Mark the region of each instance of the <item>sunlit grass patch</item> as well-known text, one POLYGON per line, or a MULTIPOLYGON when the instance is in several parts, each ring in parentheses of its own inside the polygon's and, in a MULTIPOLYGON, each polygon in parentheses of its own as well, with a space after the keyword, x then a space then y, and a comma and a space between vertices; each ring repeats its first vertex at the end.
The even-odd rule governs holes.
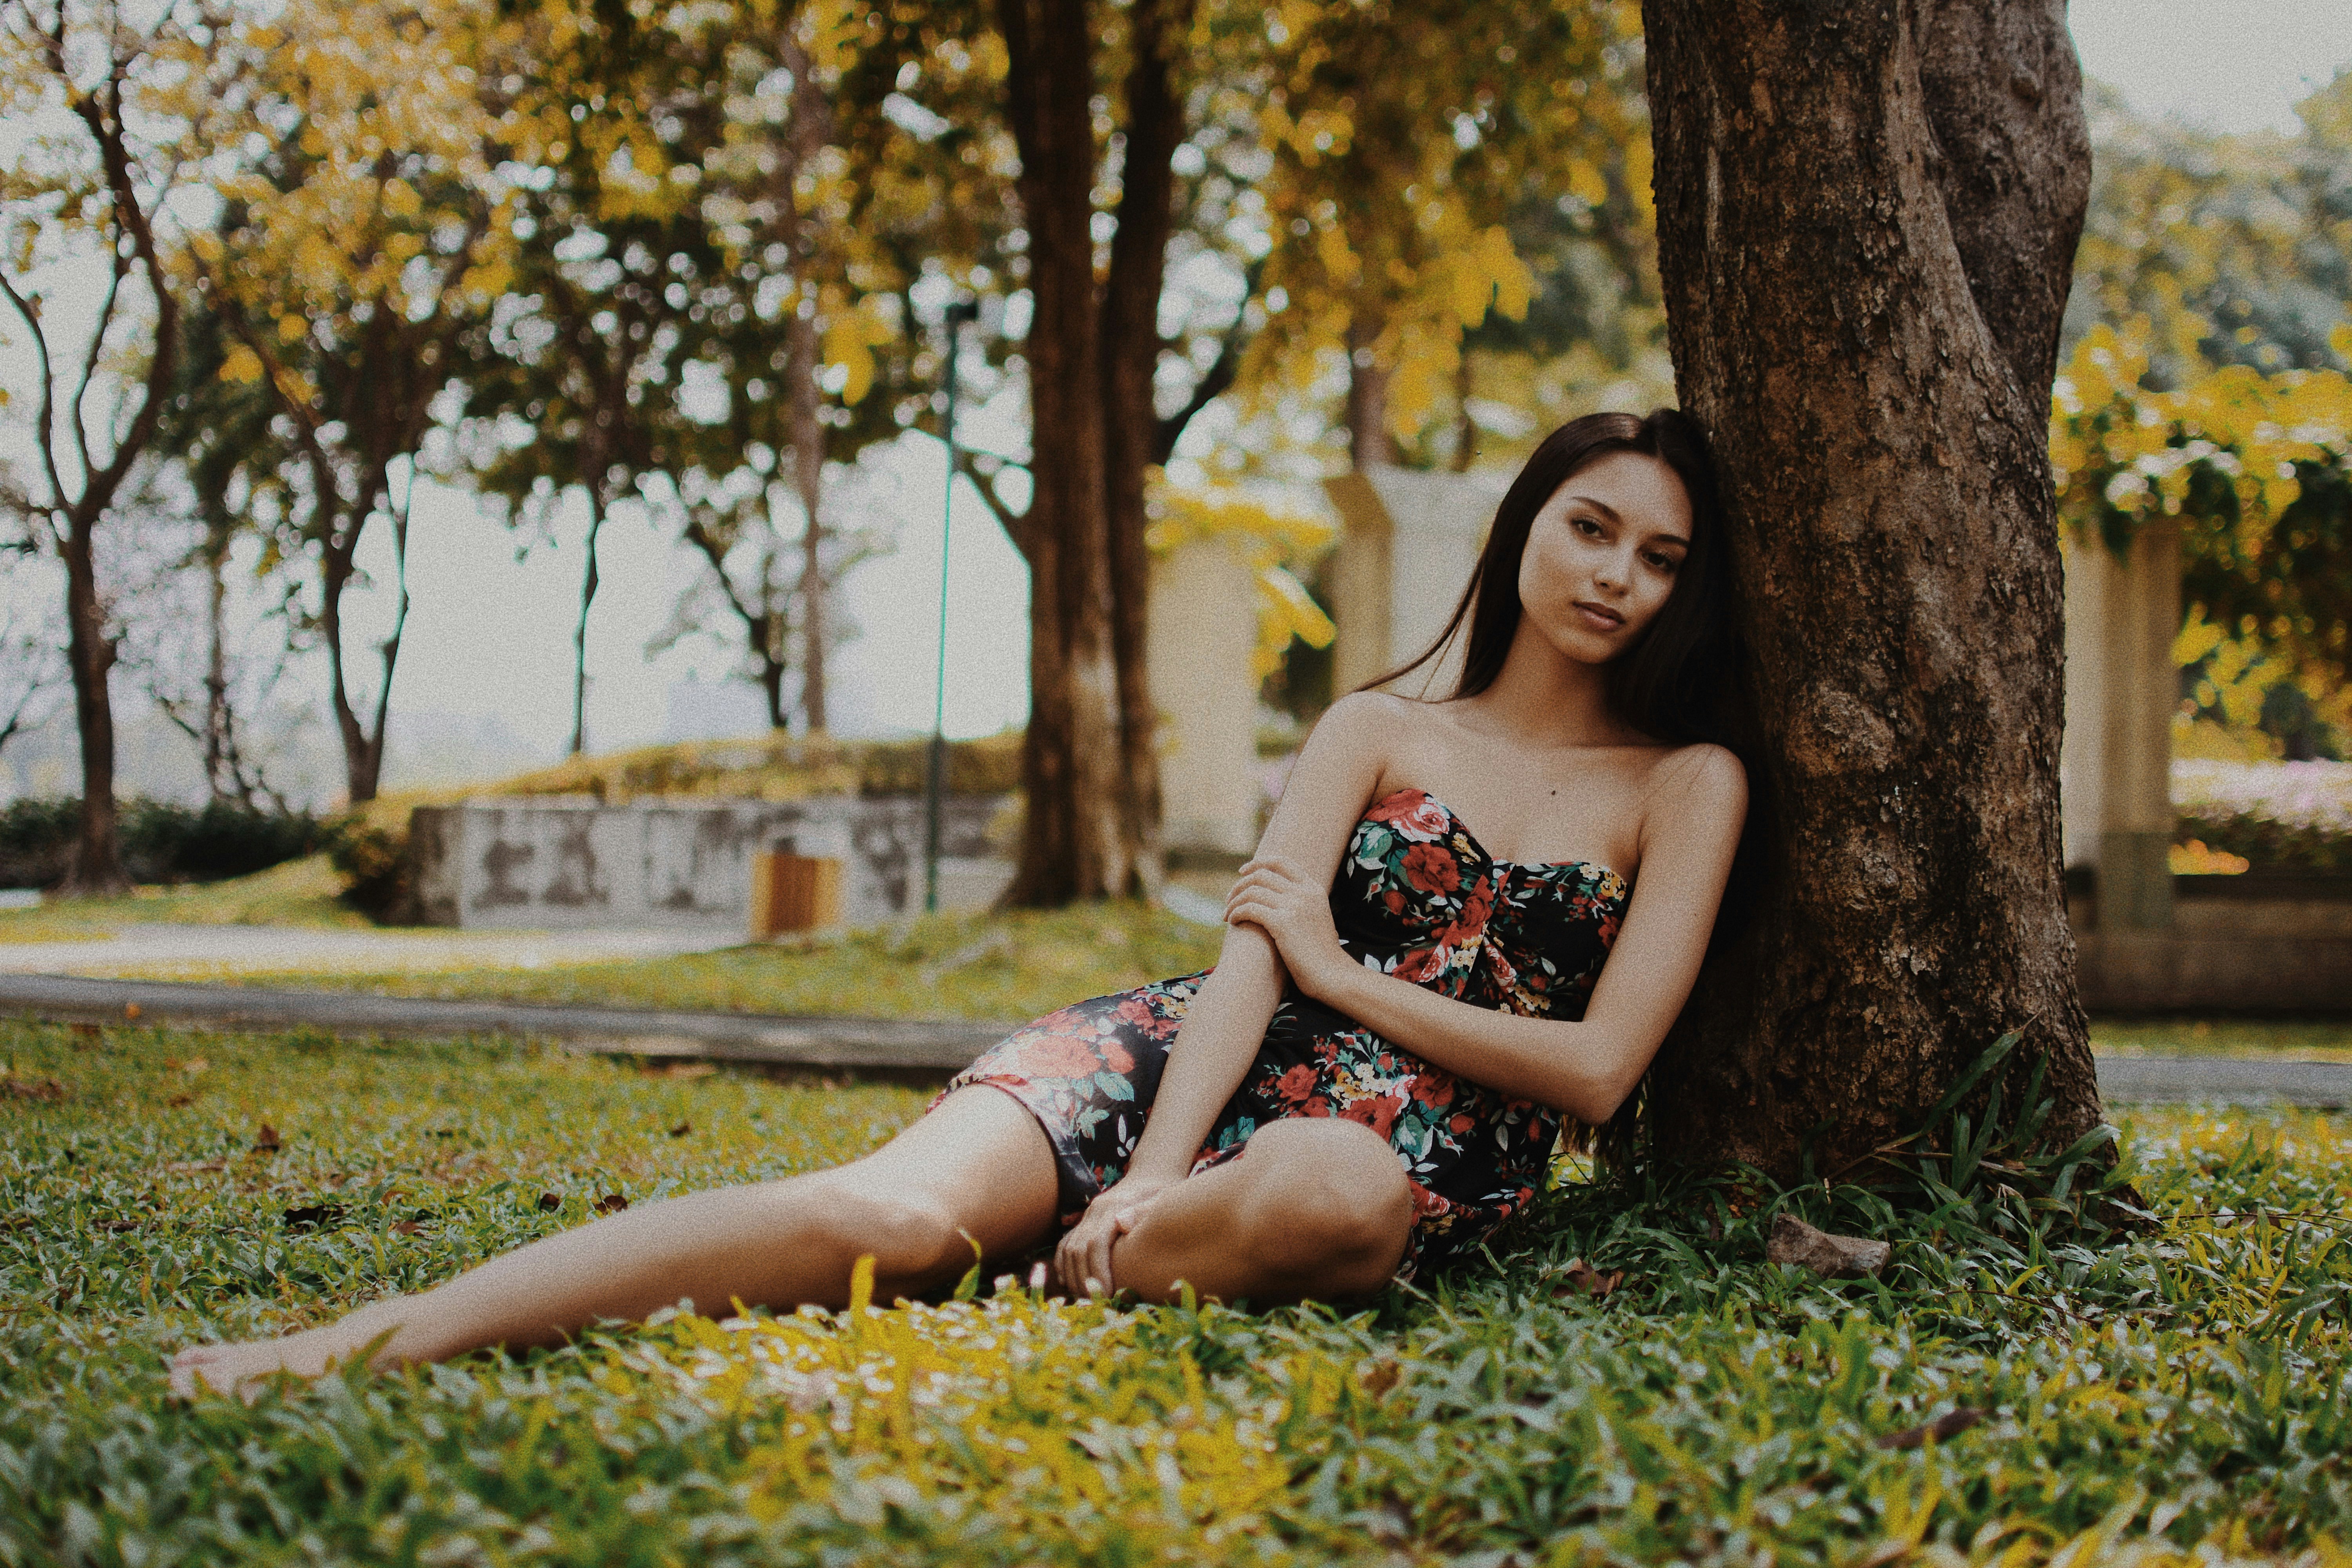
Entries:
POLYGON ((1199 970, 1214 962, 1223 932, 1139 901, 1117 901, 1052 910, 948 912, 818 938, 673 957, 524 969, 494 968, 434 973, 243 974, 245 984, 361 991, 387 994, 798 1015, 1026 1021, 1076 1000, 1199 970))
POLYGON ((2121 1056, 2215 1056, 2251 1058, 2270 1057, 2327 1061, 2352 1061, 2352 1018, 2327 1020, 2277 1020, 2212 1018, 2166 1018, 2158 1019, 2097 1019, 2091 1026, 2094 1050, 2121 1056))
POLYGON ((1502 1243, 1497 1265, 1356 1310, 1132 1310, 1045 1301, 1021 1285, 927 1305, 725 1321, 686 1316, 541 1352, 271 1394, 257 1408, 162 1399, 161 1358, 193 1337, 289 1329, 588 1217, 596 1203, 801 1170, 866 1150, 921 1108, 921 1093, 887 1088, 814 1089, 486 1046, 333 1046, 320 1038, 0 1029, 0 1563, 2200 1563, 2294 1557, 2331 1564, 2352 1525, 2345 1231, 2352 1223, 2352 1121, 2309 1114, 2134 1112, 2126 1137, 2160 1229, 2109 1247, 1897 1217, 1885 1279, 1832 1284, 1762 1261, 1759 1235, 1777 1202, 1834 1219, 1821 1194, 1574 1183, 1502 1243), (1623 1278, 1603 1295, 1571 1259, 1623 1278))
POLYGON ((89 940, 121 925, 162 923, 253 925, 355 930, 374 930, 367 917, 341 902, 341 882, 323 854, 294 860, 241 878, 182 887, 147 887, 128 897, 50 902, 30 909, 0 910, 0 943, 89 940))

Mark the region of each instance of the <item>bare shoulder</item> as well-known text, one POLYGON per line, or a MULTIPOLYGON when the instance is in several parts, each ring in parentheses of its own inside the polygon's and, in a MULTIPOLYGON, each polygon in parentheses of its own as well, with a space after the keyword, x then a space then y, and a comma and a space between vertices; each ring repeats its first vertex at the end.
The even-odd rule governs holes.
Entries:
POLYGON ((1428 705, 1384 692, 1358 690, 1338 699, 1315 724, 1312 740, 1323 746, 1339 745, 1359 754, 1388 755, 1395 746, 1428 722, 1428 705))
POLYGON ((1670 805, 1676 815, 1699 814, 1736 824, 1745 814, 1748 795, 1746 770, 1735 753, 1720 744, 1704 742, 1673 748, 1663 752, 1652 765, 1648 794, 1654 804, 1670 805))
POLYGON ((1359 735, 1374 732, 1391 733, 1413 721, 1424 705, 1382 691, 1354 691, 1337 699, 1325 711, 1315 727, 1319 731, 1328 728, 1359 735))

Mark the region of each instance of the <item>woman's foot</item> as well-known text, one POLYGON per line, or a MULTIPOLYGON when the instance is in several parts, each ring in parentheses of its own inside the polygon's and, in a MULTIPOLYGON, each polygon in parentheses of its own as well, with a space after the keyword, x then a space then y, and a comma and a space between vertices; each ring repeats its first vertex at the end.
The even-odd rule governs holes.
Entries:
MULTIPOLYGON (((338 1369, 366 1350, 371 1341, 386 1335, 383 1326, 371 1333, 346 1321, 275 1339, 194 1346, 179 1352, 170 1363, 169 1382, 173 1396, 190 1400, 205 1390, 236 1396, 250 1404, 265 1392, 274 1377, 285 1373, 308 1382, 338 1369)), ((387 1345, 378 1347, 375 1361, 379 1366, 391 1361, 387 1345)))

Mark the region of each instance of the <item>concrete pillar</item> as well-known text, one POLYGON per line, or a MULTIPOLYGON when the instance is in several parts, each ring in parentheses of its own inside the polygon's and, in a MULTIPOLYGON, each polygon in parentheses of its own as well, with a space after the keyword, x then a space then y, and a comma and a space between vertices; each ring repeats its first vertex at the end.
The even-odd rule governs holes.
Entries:
POLYGON ((2140 526, 2121 559, 2096 539, 2067 541, 2066 732, 2062 749, 2062 797, 2069 862, 2096 867, 2099 926, 2106 930, 2165 931, 2173 927, 2173 889, 2168 857, 2175 826, 2169 776, 2171 724, 2179 701, 2179 675, 2170 653, 2181 626, 2180 538, 2178 521, 2159 518, 2140 526))
POLYGON ((1259 794, 1255 737, 1259 683, 1254 667, 1260 600, 1255 571, 1228 541, 1213 538, 1189 541, 1152 562, 1147 658, 1159 721, 1164 845, 1173 858, 1194 856, 1217 860, 1251 854, 1257 837, 1259 794))
MULTIPOLYGON (((1371 465, 1326 481, 1327 492, 1343 521, 1330 574, 1335 627, 1334 689, 1341 694, 1362 686, 1424 650, 1442 629, 1462 596, 1506 485, 1490 475, 1455 475, 1371 465)), ((1440 696, 1451 690, 1461 668, 1463 647, 1459 638, 1434 668, 1416 673, 1395 688, 1405 694, 1440 696)))

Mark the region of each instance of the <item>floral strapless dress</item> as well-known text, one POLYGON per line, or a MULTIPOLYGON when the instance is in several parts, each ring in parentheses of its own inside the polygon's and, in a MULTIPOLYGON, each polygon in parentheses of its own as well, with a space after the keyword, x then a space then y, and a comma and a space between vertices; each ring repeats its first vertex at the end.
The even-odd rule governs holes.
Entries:
MULTIPOLYGON (((1583 861, 1523 865, 1491 858, 1448 808, 1423 792, 1405 789, 1374 802, 1354 831, 1329 895, 1341 945, 1365 964, 1462 1002, 1530 1016, 1579 1019, 1621 924, 1630 889, 1618 873, 1583 861)), ((1405 1168, 1419 1211, 1398 1279, 1434 1270, 1466 1255, 1540 1187, 1560 1126, 1559 1113, 1451 1075, 1290 986, 1276 1010, 1254 1064, 1215 1121, 1192 1167, 1194 1173, 1242 1155, 1255 1129, 1286 1117, 1342 1117, 1363 1123, 1388 1141, 1405 1168)), ((1095 1195, 1121 1177, 1137 1144, 1175 1037, 1207 971, 1069 1005, 1016 1032, 978 1058, 948 1089, 985 1083, 1014 1097, 1036 1117, 1055 1150, 1063 1224, 1074 1224, 1095 1195)))

